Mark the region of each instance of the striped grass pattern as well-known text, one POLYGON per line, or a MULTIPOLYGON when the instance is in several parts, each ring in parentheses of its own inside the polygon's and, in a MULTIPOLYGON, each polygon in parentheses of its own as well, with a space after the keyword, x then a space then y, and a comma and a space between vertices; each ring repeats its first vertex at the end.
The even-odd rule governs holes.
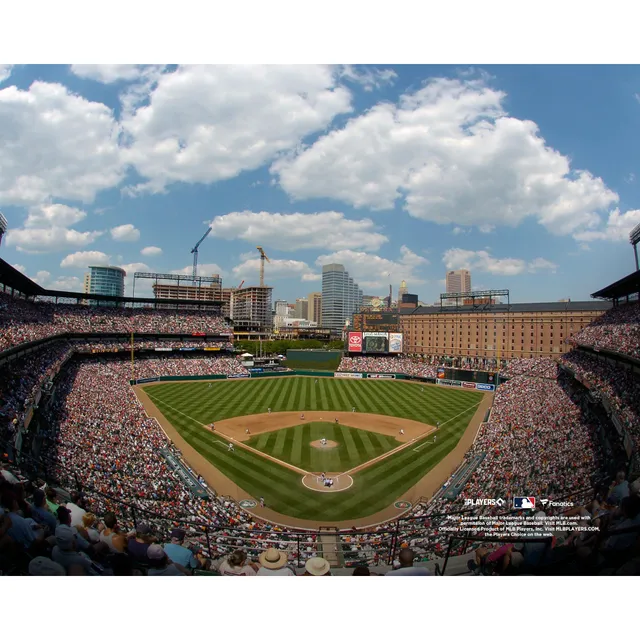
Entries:
POLYGON ((328 422, 311 422, 292 427, 266 433, 251 437, 245 444, 274 457, 311 472, 343 472, 354 468, 395 448, 402 443, 392 437, 327 421, 328 422), (332 448, 314 448, 310 444, 323 438, 335 442, 339 446, 332 448))
POLYGON ((483 394, 394 381, 375 381, 320 378, 292 377, 234 381, 206 382, 168 383, 145 388, 146 393, 187 442, 230 479, 256 498, 263 496, 268 506, 274 510, 289 516, 325 522, 350 520, 365 517, 386 508, 411 487, 456 446, 482 398, 483 394), (355 406, 358 411, 407 418, 431 424, 442 423, 436 444, 423 447, 418 451, 408 447, 355 474, 353 487, 346 492, 326 493, 310 491, 303 487, 299 474, 264 458, 253 452, 237 447, 234 453, 227 452, 225 440, 201 427, 221 419, 266 412, 269 407, 274 411, 349 411, 355 406))

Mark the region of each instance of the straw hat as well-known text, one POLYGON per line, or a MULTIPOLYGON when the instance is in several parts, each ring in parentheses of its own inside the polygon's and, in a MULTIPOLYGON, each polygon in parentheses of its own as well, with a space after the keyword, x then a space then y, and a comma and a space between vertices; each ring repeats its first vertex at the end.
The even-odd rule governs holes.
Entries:
POLYGON ((274 548, 270 548, 260 554, 259 561, 261 566, 267 569, 279 569, 286 565, 288 558, 287 554, 274 548))
POLYGON ((329 563, 322 557, 317 556, 311 558, 306 562, 305 567, 306 572, 314 576, 323 576, 329 573, 330 569, 329 563))

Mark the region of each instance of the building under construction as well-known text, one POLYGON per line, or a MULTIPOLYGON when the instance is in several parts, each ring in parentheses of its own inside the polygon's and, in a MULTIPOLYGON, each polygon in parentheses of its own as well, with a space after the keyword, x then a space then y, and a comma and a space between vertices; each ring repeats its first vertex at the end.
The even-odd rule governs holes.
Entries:
POLYGON ((241 289, 236 289, 233 293, 232 317, 235 329, 241 331, 270 332, 272 327, 272 287, 264 286, 252 286, 241 289))

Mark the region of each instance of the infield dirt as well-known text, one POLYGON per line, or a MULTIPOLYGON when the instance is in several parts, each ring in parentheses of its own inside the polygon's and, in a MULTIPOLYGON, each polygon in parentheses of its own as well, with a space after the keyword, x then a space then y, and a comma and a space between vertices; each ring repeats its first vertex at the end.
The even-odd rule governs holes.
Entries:
MULTIPOLYGON (((276 412, 238 417, 215 422, 215 432, 240 444, 257 434, 298 425, 302 422, 327 420, 333 422, 337 417, 342 424, 395 437, 401 443, 407 443, 416 438, 438 430, 433 426, 406 419, 374 414, 343 412, 312 411, 304 413, 304 420, 300 420, 301 412, 276 412), (399 435, 400 429, 404 430, 404 436, 399 435)), ((221 496, 228 496, 237 502, 246 499, 256 500, 259 496, 250 495, 216 468, 189 444, 184 439, 165 417, 143 390, 141 386, 135 386, 133 390, 149 416, 155 418, 167 436, 181 451, 188 464, 221 496)), ((419 499, 432 497, 461 463, 467 450, 471 447, 484 417, 492 402, 492 394, 484 393, 483 398, 473 415, 467 428, 455 448, 409 490, 397 498, 395 502, 406 501, 415 504, 419 499)), ((266 507, 262 508, 258 506, 247 511, 257 518, 289 527, 305 529, 317 529, 321 527, 336 527, 340 529, 367 528, 398 518, 405 512, 392 505, 370 516, 353 520, 332 522, 303 519, 287 516, 266 507)), ((280 464, 284 463, 274 458, 270 458, 280 464)), ((375 463, 375 459, 366 464, 375 463)))

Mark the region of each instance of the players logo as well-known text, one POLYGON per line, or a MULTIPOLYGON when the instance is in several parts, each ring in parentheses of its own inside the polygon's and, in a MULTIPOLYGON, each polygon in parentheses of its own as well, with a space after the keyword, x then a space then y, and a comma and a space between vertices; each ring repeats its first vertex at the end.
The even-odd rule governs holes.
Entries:
POLYGON ((411 502, 405 501, 398 501, 394 503, 395 508, 402 510, 406 510, 410 508, 411 508, 412 504, 411 502))
POLYGON ((535 509, 535 504, 536 500, 535 497, 513 497, 513 508, 520 510, 530 510, 535 509))
POLYGON ((258 503, 254 500, 243 500, 239 502, 239 506, 242 508, 247 509, 251 509, 256 507, 258 503))

